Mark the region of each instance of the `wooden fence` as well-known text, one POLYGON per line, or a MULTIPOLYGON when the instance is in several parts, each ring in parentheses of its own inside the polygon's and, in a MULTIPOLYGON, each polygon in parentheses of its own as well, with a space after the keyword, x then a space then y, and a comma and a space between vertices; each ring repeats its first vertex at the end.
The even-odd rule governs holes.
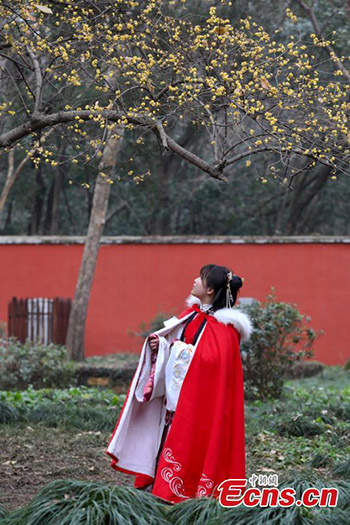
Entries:
POLYGON ((45 344, 53 343, 65 345, 71 304, 71 299, 57 297, 53 299, 49 298, 19 298, 13 297, 8 304, 8 337, 15 337, 22 343, 28 340, 45 344))

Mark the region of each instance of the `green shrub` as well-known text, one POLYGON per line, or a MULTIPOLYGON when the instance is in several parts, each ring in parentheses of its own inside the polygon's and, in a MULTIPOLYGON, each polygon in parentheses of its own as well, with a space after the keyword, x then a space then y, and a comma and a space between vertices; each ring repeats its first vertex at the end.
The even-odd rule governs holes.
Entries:
POLYGON ((276 302, 273 289, 264 302, 255 301, 248 305, 241 306, 241 310, 247 313, 252 321, 254 330, 249 341, 241 345, 243 367, 245 379, 246 397, 252 399, 278 398, 282 394, 284 382, 291 367, 294 362, 313 355, 312 346, 318 334, 308 325, 310 318, 299 313, 296 305, 282 302, 276 302))
POLYGON ((67 359, 66 351, 63 346, 53 344, 43 345, 39 343, 33 344, 29 341, 22 345, 17 339, 9 338, 7 346, 0 346, 0 390, 19 389, 23 389, 32 384, 34 388, 49 387, 58 387, 62 388, 76 384, 76 380, 74 376, 76 365, 75 363, 67 359))
POLYGON ((2 339, 6 337, 7 328, 6 328, 7 326, 5 322, 1 321, 0 322, 0 338, 2 339))

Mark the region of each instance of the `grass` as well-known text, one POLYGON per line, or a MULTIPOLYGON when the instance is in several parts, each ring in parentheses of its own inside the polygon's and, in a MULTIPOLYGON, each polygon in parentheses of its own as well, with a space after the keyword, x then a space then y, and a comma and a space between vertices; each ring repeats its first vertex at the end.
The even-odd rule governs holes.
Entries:
POLYGON ((283 396, 278 400, 248 402, 245 406, 246 435, 248 470, 257 473, 276 472, 281 477, 288 474, 289 470, 296 468, 300 474, 305 474, 311 468, 323 474, 332 475, 332 470, 336 465, 350 461, 350 372, 338 367, 326 367, 323 373, 315 377, 296 380, 286 382, 283 396), (317 459, 317 455, 326 458, 323 464, 317 459))
POLYGON ((88 483, 76 480, 58 480, 44 486, 29 504, 0 519, 1 525, 135 525, 188 525, 192 524, 201 525, 261 525, 266 524, 301 525, 334 523, 348 525, 348 518, 350 507, 350 482, 311 479, 293 478, 280 486, 293 487, 298 498, 310 484, 319 488, 326 486, 336 486, 339 491, 339 498, 337 507, 333 509, 328 508, 286 507, 249 508, 242 506, 228 509, 221 506, 218 501, 208 498, 193 499, 170 507, 151 495, 128 487, 115 487, 99 483, 88 483))
POLYGON ((115 487, 104 484, 92 482, 88 483, 77 480, 57 480, 43 487, 26 507, 18 509, 1 520, 1 525, 78 525, 82 524, 101 525, 113 524, 128 525, 167 525, 162 509, 164 506, 159 503, 149 494, 126 487, 115 487))
MULTIPOLYGON (((340 493, 337 508, 276 507, 223 509, 215 500, 206 498, 190 500, 173 506, 166 505, 149 494, 126 486, 118 487, 104 483, 69 479, 59 479, 43 486, 29 503, 1 518, 6 510, 0 508, 0 525, 77 525, 81 524, 92 525, 147 523, 170 523, 178 525, 194 524, 199 525, 233 524, 246 525, 274 524, 327 525, 333 523, 349 525, 350 495, 350 371, 337 367, 326 367, 323 373, 316 377, 287 381, 283 395, 279 400, 245 402, 247 475, 276 473, 279 477, 279 486, 294 486, 298 492, 311 486, 338 486, 340 493)), ((45 390, 36 394, 32 392, 15 393, 0 397, 0 409, 7 432, 18 432, 21 425, 31 424, 34 429, 56 427, 54 432, 68 432, 78 429, 85 431, 113 430, 117 415, 125 396, 118 399, 112 391, 84 388, 61 391, 45 390)), ((87 434, 86 439, 96 439, 93 435, 87 434)))
POLYGON ((42 424, 48 427, 67 429, 94 430, 110 430, 113 426, 126 395, 117 395, 111 390, 105 390, 94 388, 90 388, 82 386, 62 390, 50 389, 44 389, 38 390, 30 389, 20 392, 0 392, 0 423, 9 424, 16 424, 20 423, 33 425, 42 424))

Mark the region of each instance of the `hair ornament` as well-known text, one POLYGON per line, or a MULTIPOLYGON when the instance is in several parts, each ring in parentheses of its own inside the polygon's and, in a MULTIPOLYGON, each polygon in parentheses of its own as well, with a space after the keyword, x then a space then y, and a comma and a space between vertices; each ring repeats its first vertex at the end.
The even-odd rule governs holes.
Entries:
POLYGON ((226 293, 226 308, 230 308, 233 303, 234 303, 232 294, 231 289, 230 283, 233 277, 233 275, 231 271, 227 274, 226 293))

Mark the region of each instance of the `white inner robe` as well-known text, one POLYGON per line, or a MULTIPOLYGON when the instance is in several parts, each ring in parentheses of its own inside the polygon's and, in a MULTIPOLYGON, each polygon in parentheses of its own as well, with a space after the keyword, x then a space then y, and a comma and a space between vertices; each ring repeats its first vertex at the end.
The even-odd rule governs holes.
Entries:
MULTIPOLYGON (((169 362, 171 340, 180 338, 183 328, 183 323, 193 312, 181 319, 174 317, 164 322, 165 327, 155 332, 159 337, 159 345, 156 364, 153 389, 149 401, 143 401, 143 391, 151 371, 151 350, 147 338, 144 343, 138 365, 130 388, 129 395, 119 422, 118 427, 109 444, 107 450, 118 459, 117 465, 122 468, 155 477, 156 459, 161 441, 162 434, 164 429, 166 409, 173 410, 177 403, 183 381, 191 360, 184 359, 182 364, 180 381, 175 366, 180 363, 175 358, 169 362), (180 388, 174 389, 173 379, 180 388), (169 403, 166 396, 168 391, 169 403)), ((195 346, 197 346, 205 328, 201 333, 195 346)))

